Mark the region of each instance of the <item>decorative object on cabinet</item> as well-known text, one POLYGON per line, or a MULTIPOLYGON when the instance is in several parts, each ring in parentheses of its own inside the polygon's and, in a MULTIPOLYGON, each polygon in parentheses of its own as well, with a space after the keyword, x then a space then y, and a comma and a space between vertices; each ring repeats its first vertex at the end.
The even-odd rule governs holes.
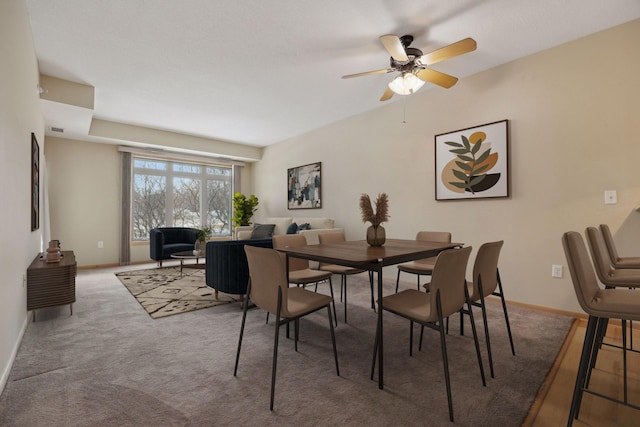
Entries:
POLYGON ((308 209, 321 208, 321 162, 319 162, 288 169, 287 175, 288 201, 288 209, 308 209))
POLYGON ((509 197, 508 155, 508 119, 437 135, 435 137, 435 200, 495 198, 509 197))

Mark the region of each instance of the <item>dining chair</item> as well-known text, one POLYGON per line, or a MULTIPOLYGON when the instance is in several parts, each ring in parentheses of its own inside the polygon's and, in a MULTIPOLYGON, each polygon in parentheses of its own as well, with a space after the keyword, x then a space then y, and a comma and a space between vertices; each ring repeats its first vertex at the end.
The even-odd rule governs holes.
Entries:
MULTIPOLYGON (((477 358, 483 385, 486 386, 485 378, 473 314, 471 310, 468 289, 465 283, 465 274, 471 247, 459 249, 451 249, 443 251, 437 256, 432 273, 430 292, 426 293, 419 290, 409 289, 384 297, 378 303, 378 309, 387 311, 409 320, 410 324, 409 349, 410 356, 412 355, 413 339, 413 327, 414 323, 439 331, 449 411, 449 420, 453 422, 453 410, 445 331, 443 320, 447 317, 461 310, 466 303, 468 308, 473 334, 477 358)), ((380 324, 376 331, 371 377, 373 379, 380 334, 380 324)))
POLYGON ((623 268, 640 269, 640 257, 619 257, 617 249, 612 234, 608 225, 604 224, 600 224, 599 228, 602 234, 613 267, 618 268, 623 268))
MULTIPOLYGON (((420 290, 420 275, 431 275, 436 257, 430 257, 397 265, 398 270, 396 285, 396 293, 398 292, 400 275, 401 272, 411 273, 417 275, 417 289, 420 290)), ((451 232, 419 231, 416 236, 416 241, 451 242, 451 232)))
MULTIPOLYGON (((613 261, 610 256, 604 238, 603 233, 595 227, 588 227, 585 231, 592 260, 595 267, 596 274, 601 283, 608 288, 614 288, 619 287, 636 289, 634 288, 640 288, 640 269, 622 268, 614 268, 613 261)), ((601 342, 606 332, 607 322, 606 320, 600 323, 597 333, 598 340, 601 342)), ((630 348, 633 348, 633 334, 631 334, 630 348)), ((626 336, 626 328, 622 331, 626 336)), ((632 326, 632 322, 630 322, 630 329, 632 326)))
POLYGON ((602 289, 599 285, 584 242, 579 232, 571 231, 563 234, 562 242, 577 299, 581 307, 588 315, 587 327, 579 364, 568 421, 568 427, 572 426, 574 419, 578 419, 582 399, 584 392, 640 410, 640 406, 629 403, 627 385, 627 355, 626 334, 622 333, 623 379, 623 400, 589 388, 589 377, 596 361, 601 342, 597 336, 602 324, 607 324, 609 319, 621 319, 623 331, 626 329, 626 321, 640 320, 640 292, 624 288, 608 288, 602 289))
MULTIPOLYGON (((506 304, 498 267, 498 263, 500 252, 504 241, 488 242, 481 245, 476 256, 473 269, 473 281, 467 281, 468 292, 470 296, 471 306, 479 307, 481 308, 490 369, 490 375, 494 379, 494 370, 488 325, 485 301, 486 297, 493 295, 500 297, 501 301, 512 353, 515 357, 515 351, 506 304)), ((463 316, 464 312, 460 310, 460 334, 464 336, 464 329, 463 316)))
POLYGON ((640 287, 640 269, 632 269, 628 268, 622 269, 613 267, 613 262, 608 252, 604 238, 601 232, 595 227, 587 227, 585 233, 587 237, 590 252, 598 279, 606 286, 611 287, 619 287, 636 288, 640 287))
MULTIPOLYGON (((315 284, 317 289, 317 283, 327 280, 329 284, 330 293, 334 312, 334 320, 337 327, 337 315, 335 306, 334 295, 331 278, 332 272, 313 269, 309 268, 309 261, 301 258, 289 257, 289 283, 304 287, 310 284, 315 284)), ((274 235, 272 239, 274 249, 289 247, 298 247, 307 245, 307 241, 304 235, 298 234, 292 234, 288 235, 274 235)), ((287 256, 283 253, 279 253, 284 263, 287 256)))
POLYGON ((270 410, 273 410, 274 401, 279 335, 280 326, 293 322, 295 330, 295 349, 296 353, 299 335, 299 319, 307 315, 327 307, 328 318, 337 375, 340 376, 331 309, 332 298, 328 296, 307 290, 302 287, 288 287, 287 276, 280 254, 274 249, 257 247, 246 245, 245 250, 249 268, 249 281, 247 293, 247 302, 244 307, 234 371, 234 377, 237 373, 249 301, 258 307, 274 315, 276 319, 274 341, 272 369, 270 404, 270 410))
MULTIPOLYGON (((340 265, 324 263, 319 263, 319 269, 321 270, 330 272, 341 276, 341 300, 343 301, 344 307, 344 322, 347 323, 347 276, 362 273, 366 271, 364 270, 340 265), (342 295, 344 295, 344 299, 342 300, 342 295)), ((321 244, 328 244, 345 242, 345 237, 343 232, 337 232, 335 233, 324 233, 318 235, 320 245, 321 244)), ((375 311, 373 276, 370 271, 369 280, 371 291, 371 306, 375 311)))

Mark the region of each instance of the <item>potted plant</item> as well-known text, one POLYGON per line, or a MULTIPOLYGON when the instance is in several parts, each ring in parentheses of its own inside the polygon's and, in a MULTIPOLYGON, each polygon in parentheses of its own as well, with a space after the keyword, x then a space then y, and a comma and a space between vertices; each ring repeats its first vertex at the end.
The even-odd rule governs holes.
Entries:
POLYGON ((234 215, 232 219, 235 226, 243 226, 250 225, 250 221, 257 208, 259 202, 257 197, 251 194, 248 198, 244 195, 238 192, 236 192, 233 199, 234 209, 234 215))
POLYGON ((197 240, 195 246, 195 251, 204 252, 206 249, 206 241, 212 236, 213 230, 211 226, 205 225, 202 229, 198 229, 197 234, 197 240))
POLYGON ((370 198, 368 194, 362 194, 360 200, 360 206, 363 222, 370 222, 371 226, 367 230, 367 242, 372 246, 381 246, 385 243, 386 237, 385 229, 380 225, 384 222, 388 221, 388 197, 386 193, 382 193, 377 196, 375 203, 376 208, 374 212, 370 198))

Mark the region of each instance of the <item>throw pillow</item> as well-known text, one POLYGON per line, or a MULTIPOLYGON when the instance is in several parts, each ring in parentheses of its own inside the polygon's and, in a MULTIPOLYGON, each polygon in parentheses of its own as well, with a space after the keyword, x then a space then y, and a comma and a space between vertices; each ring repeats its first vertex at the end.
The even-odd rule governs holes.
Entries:
POLYGON ((310 230, 311 228, 309 223, 305 223, 298 226, 298 232, 305 230, 310 230))
POLYGON ((258 239, 269 238, 273 236, 273 231, 275 227, 275 224, 255 224, 254 228, 251 235, 251 239, 258 239))
POLYGON ((287 227, 286 234, 296 234, 298 230, 298 226, 297 223, 293 222, 287 227))

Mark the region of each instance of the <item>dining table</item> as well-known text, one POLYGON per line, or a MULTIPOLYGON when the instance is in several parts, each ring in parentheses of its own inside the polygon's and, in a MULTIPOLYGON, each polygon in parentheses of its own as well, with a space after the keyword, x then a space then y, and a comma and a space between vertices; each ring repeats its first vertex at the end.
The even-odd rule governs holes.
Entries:
MULTIPOLYGON (((377 274, 377 297, 380 302, 383 297, 383 267, 435 256, 441 251, 463 246, 462 243, 424 241, 401 239, 387 239, 382 246, 370 246, 365 240, 349 241, 327 244, 318 244, 295 247, 286 246, 276 249, 286 255, 287 272, 290 257, 334 264, 371 271, 377 274)), ((378 306, 377 315, 377 326, 380 333, 378 351, 378 389, 384 389, 383 348, 383 311, 378 306)))

